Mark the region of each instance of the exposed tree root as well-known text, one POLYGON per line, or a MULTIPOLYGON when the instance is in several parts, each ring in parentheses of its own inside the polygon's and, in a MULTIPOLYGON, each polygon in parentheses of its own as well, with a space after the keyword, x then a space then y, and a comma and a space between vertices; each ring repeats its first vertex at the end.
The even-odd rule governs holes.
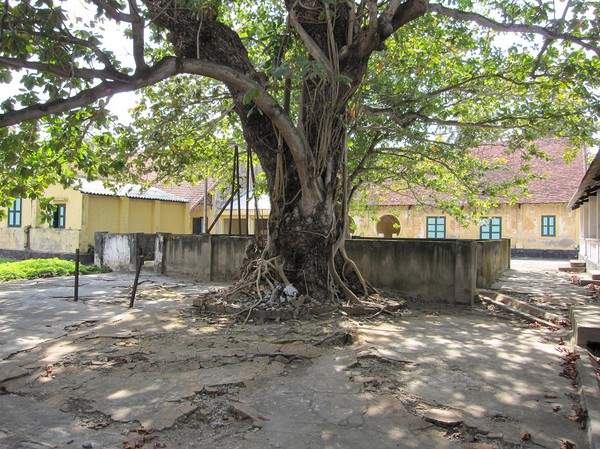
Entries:
POLYGON ((338 265, 346 276, 342 277, 335 268, 333 253, 329 261, 328 272, 331 297, 325 300, 312 297, 309 292, 309 284, 304 273, 295 275, 296 282, 304 285, 293 285, 281 259, 277 257, 267 257, 267 251, 256 246, 250 249, 245 260, 241 279, 228 290, 212 294, 205 300, 221 306, 222 311, 237 316, 245 323, 254 317, 270 320, 308 318, 312 316, 338 312, 347 315, 375 317, 383 313, 396 315, 403 306, 402 302, 385 300, 378 295, 368 295, 369 290, 375 292, 361 276, 355 265, 341 249, 338 253, 338 265), (355 276, 352 285, 361 287, 353 291, 348 280, 348 276, 355 276), (361 292, 360 297, 355 291, 361 292))

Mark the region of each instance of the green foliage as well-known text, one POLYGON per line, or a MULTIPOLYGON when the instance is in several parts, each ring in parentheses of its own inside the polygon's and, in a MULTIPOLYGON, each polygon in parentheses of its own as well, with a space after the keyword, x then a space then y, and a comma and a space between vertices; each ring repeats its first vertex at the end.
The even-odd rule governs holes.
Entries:
POLYGON ((439 16, 425 16, 413 26, 400 29, 382 52, 373 56, 367 80, 352 106, 352 132, 349 144, 349 164, 355 184, 364 184, 361 194, 354 198, 354 207, 360 208, 395 195, 404 195, 424 205, 438 207, 453 215, 464 224, 476 221, 503 198, 511 202, 527 195, 527 182, 540 176, 528 171, 528 161, 533 157, 545 157, 530 143, 538 138, 567 138, 571 142, 564 159, 573 159, 582 146, 597 144, 598 115, 594 109, 598 103, 598 78, 589 74, 598 69, 599 59, 587 57, 582 51, 562 51, 560 43, 550 43, 539 56, 540 46, 516 40, 508 50, 498 34, 439 16), (504 160, 482 160, 471 150, 486 142, 500 142, 507 146, 507 156, 518 151, 523 162, 523 171, 511 178, 503 174, 504 160), (581 77, 565 76, 564 69, 574 63, 581 77))
MULTIPOLYGON (((0 262, 0 282, 11 280, 39 278, 72 275, 75 271, 75 262, 55 258, 50 259, 32 259, 14 262, 5 260, 0 262)), ((108 272, 109 270, 105 267, 80 265, 80 274, 90 274, 108 272)))
MULTIPOLYGON (((464 221, 477 218, 465 215, 463 204, 482 214, 502 197, 514 201, 535 174, 524 171, 516 177, 492 184, 487 172, 502 169, 502 161, 481 161, 469 151, 484 142, 501 141, 522 154, 525 170, 530 157, 542 157, 529 143, 540 137, 567 137, 572 145, 565 157, 572 158, 579 147, 596 145, 600 102, 600 58, 593 50, 600 40, 600 2, 588 1, 449 0, 438 3, 469 15, 465 21, 430 12, 394 32, 370 58, 368 71, 361 80, 354 79, 347 66, 331 76, 324 63, 316 60, 290 23, 286 6, 296 2, 223 0, 183 0, 173 3, 190 9, 181 15, 195 24, 215 17, 231 28, 245 45, 250 63, 259 75, 263 89, 251 89, 240 94, 240 102, 250 106, 266 93, 283 104, 287 94, 290 100, 289 113, 291 123, 301 123, 300 113, 308 86, 354 86, 361 83, 340 120, 349 131, 348 151, 350 182, 354 192, 365 186, 379 186, 378 196, 393 192, 417 195, 421 203, 439 205, 464 221), (476 21, 477 16, 487 18, 509 32, 511 26, 533 27, 517 33, 499 32, 476 21), (549 38, 533 31, 543 28, 565 38, 549 38)), ((129 124, 120 124, 107 108, 108 100, 97 101, 64 113, 0 129, 0 217, 15 197, 40 197, 47 185, 75 185, 79 176, 134 183, 156 177, 163 182, 195 181, 205 177, 229 179, 235 143, 243 147, 244 137, 229 90, 214 80, 177 74, 140 90, 141 98, 129 124)), ((135 30, 118 16, 131 13, 129 1, 84 2, 87 9, 81 16, 69 10, 70 2, 57 3, 47 0, 4 2, 0 30, 0 84, 19 83, 9 96, 0 97, 0 114, 12 114, 24 107, 69 99, 100 83, 127 84, 132 74, 142 75, 149 68, 136 67, 130 56, 121 56, 107 43, 120 40, 131 48, 135 30)), ((169 34, 150 20, 148 2, 139 4, 139 20, 145 22, 146 40, 140 44, 149 67, 174 54, 169 34)), ((338 24, 347 16, 333 14, 350 5, 357 20, 353 36, 364 34, 371 19, 362 2, 328 0, 322 3, 338 24)), ((314 26, 326 23, 324 8, 314 26)), ((380 15, 391 2, 378 2, 380 15)), ((364 206, 368 202, 355 195, 353 199, 364 206)), ((249 115, 262 112, 255 107, 249 115)))

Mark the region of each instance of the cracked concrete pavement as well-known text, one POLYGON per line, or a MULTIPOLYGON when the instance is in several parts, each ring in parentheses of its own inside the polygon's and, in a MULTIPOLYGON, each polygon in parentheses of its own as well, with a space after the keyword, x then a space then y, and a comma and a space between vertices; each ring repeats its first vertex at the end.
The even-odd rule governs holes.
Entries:
MULTIPOLYGON (((380 315, 372 319, 329 317, 301 322, 239 324, 230 318, 201 314, 190 305, 198 293, 222 286, 142 273, 136 306, 127 309, 132 274, 114 273, 81 277, 80 302, 72 301, 73 277, 0 284, 0 448, 21 449, 56 448, 290 448, 297 449, 378 447, 499 449, 528 447, 561 448, 567 440, 579 448, 587 448, 586 435, 574 418, 579 399, 570 379, 561 376, 560 341, 568 332, 538 328, 478 304, 475 308, 432 307, 407 300, 408 308, 399 316, 380 315), (353 344, 344 346, 315 346, 333 332, 352 332, 353 344)), ((585 301, 585 289, 567 284, 565 275, 550 270, 534 273, 540 287, 555 281, 585 301)), ((498 284, 503 290, 516 285, 509 280, 523 280, 529 271, 511 271, 498 284)), ((562 301, 551 294, 543 299, 560 310, 562 301)), ((521 295, 528 294, 523 281, 521 295)))

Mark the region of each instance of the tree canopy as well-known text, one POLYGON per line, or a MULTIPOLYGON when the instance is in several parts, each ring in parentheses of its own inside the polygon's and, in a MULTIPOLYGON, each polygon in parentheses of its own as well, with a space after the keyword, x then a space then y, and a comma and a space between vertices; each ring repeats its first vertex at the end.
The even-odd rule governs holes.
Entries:
MULTIPOLYGON (((575 149, 596 144, 594 133, 598 130, 600 66, 600 2, 577 0, 496 1, 446 0, 269 0, 255 4, 233 0, 71 0, 59 3, 51 0, 4 1, 0 17, 0 81, 11 86, 0 107, 0 200, 4 206, 14 197, 39 196, 47 184, 73 184, 77 175, 121 180, 150 171, 178 179, 209 174, 209 167, 224 167, 233 142, 244 142, 254 152, 265 172, 272 205, 268 257, 281 280, 296 282, 309 271, 316 277, 314 290, 333 291, 332 284, 348 294, 340 267, 348 265, 341 243, 350 195, 362 185, 371 184, 406 190, 421 185, 461 199, 478 208, 490 207, 493 196, 511 194, 510 186, 526 186, 527 173, 508 185, 493 185, 483 178, 486 171, 501 168, 502 161, 479 161, 468 150, 486 141, 505 141, 512 151, 522 151, 525 158, 538 155, 531 142, 540 137, 567 137, 575 149), (141 91, 141 103, 133 111, 131 124, 119 124, 108 107, 126 91, 141 91), (326 242, 308 241, 305 227, 326 242), (125 56, 115 51, 115 43, 130 49, 125 56)), ((451 201, 439 204, 453 211, 451 201)))

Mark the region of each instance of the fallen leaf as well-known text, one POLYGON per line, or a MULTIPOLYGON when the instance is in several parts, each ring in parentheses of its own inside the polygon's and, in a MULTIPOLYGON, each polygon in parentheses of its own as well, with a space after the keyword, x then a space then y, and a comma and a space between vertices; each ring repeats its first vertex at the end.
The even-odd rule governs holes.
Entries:
POLYGON ((153 428, 146 429, 142 427, 138 428, 131 429, 129 432, 133 432, 141 434, 141 435, 146 434, 150 434, 154 433, 155 429, 153 428))
POLYGON ((588 414, 587 410, 582 407, 582 406, 578 404, 574 409, 574 414, 572 415, 567 418, 575 422, 579 422, 582 429, 584 429, 586 425, 588 414))
POLYGON ((567 440, 561 440, 562 444, 561 445, 561 449, 573 449, 577 446, 575 444, 567 440))
POLYGON ((558 395, 554 393, 549 393, 544 395, 545 398, 558 398, 558 395))
POLYGON ((531 435, 528 431, 524 431, 520 439, 521 443, 523 443, 531 440, 531 435))
POLYGON ((561 407, 560 405, 557 405, 553 407, 553 411, 556 412, 560 411, 561 407))

